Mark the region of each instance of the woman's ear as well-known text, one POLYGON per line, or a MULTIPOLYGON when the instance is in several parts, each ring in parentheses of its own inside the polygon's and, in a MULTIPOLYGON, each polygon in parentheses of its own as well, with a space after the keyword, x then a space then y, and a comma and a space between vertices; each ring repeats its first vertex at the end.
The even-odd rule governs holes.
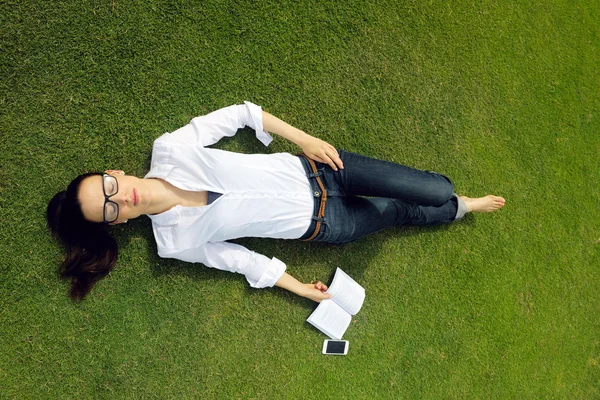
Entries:
POLYGON ((108 224, 110 225, 116 225, 126 223, 129 221, 127 220, 116 220, 118 221, 114 221, 110 223, 108 224))
POLYGON ((125 175, 125 172, 121 170, 106 170, 105 173, 109 175, 116 176, 121 176, 125 175))

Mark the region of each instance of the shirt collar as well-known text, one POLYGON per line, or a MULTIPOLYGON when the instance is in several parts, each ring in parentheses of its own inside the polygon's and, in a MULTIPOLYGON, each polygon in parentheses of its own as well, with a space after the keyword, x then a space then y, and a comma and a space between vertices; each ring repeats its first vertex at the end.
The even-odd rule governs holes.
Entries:
POLYGON ((155 215, 148 214, 148 216, 152 221, 154 223, 161 226, 169 226, 178 224, 180 220, 180 216, 178 211, 179 207, 176 206, 162 213, 158 214, 153 214, 155 215))

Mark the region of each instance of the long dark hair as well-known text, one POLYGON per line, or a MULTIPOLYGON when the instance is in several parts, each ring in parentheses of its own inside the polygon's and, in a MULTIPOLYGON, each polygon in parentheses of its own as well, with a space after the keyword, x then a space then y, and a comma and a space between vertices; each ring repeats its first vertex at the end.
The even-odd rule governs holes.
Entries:
POLYGON ((118 247, 116 241, 108 231, 107 226, 103 223, 97 223, 88 221, 84 218, 78 196, 79 189, 83 180, 91 176, 102 175, 102 173, 87 173, 79 176, 70 183, 66 191, 62 191, 56 194, 50 202, 47 208, 47 218, 48 224, 53 234, 58 237, 67 250, 67 255, 60 267, 61 276, 66 279, 71 279, 70 296, 73 301, 80 301, 88 294, 97 281, 106 276, 116 264, 118 256, 118 247))

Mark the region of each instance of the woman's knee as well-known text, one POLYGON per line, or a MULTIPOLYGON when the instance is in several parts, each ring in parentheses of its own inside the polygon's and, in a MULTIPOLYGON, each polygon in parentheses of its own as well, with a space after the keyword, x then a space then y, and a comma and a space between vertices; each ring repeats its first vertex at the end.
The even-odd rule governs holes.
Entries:
POLYGON ((449 201, 454 193, 454 186, 450 179, 445 176, 440 174, 436 174, 439 178, 434 187, 431 191, 431 196, 430 200, 433 206, 438 206, 444 204, 449 201))

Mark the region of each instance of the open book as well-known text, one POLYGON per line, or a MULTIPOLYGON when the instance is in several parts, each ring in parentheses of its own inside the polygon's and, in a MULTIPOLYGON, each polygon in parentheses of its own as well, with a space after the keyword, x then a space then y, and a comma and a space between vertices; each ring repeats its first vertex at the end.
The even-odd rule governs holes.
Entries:
POLYGON ((332 295, 331 299, 322 300, 318 306, 310 316, 307 321, 332 339, 340 340, 350 324, 352 315, 356 315, 362 306, 365 298, 365 289, 339 268, 337 268, 333 281, 326 292, 332 295))

